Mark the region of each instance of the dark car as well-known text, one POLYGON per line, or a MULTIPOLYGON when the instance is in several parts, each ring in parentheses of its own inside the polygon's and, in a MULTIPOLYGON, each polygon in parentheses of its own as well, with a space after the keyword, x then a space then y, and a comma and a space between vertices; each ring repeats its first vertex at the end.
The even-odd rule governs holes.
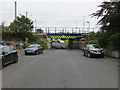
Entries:
POLYGON ((83 50, 83 55, 89 57, 97 57, 95 56, 100 57, 104 57, 104 52, 103 47, 102 49, 99 45, 95 44, 89 44, 85 45, 85 48, 83 50))
POLYGON ((42 55, 43 51, 43 47, 39 44, 33 44, 29 46, 25 49, 25 55, 30 54, 36 54, 36 55, 41 53, 42 55))
POLYGON ((53 46, 53 48, 58 49, 66 49, 67 47, 67 46, 55 45, 57 46, 53 46))
POLYGON ((59 45, 57 46, 52 47, 56 49, 61 49, 61 46, 59 45))
POLYGON ((2 45, 6 45, 6 42, 4 41, 0 41, 1 46, 2 45))
POLYGON ((10 63, 17 63, 18 61, 18 54, 16 50, 12 50, 9 46, 4 46, 0 45, 0 61, 2 65, 3 66, 4 66, 10 63))

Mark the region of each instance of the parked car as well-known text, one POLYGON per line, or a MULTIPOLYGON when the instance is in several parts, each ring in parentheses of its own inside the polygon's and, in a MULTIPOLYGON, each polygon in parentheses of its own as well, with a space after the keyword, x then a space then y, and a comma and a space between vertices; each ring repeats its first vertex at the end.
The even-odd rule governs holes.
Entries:
POLYGON ((59 42, 59 41, 62 39, 57 39, 58 44, 59 42))
POLYGON ((58 46, 54 46, 53 48, 58 49, 66 49, 68 47, 59 45, 58 46))
POLYGON ((64 44, 64 41, 62 40, 60 40, 59 43, 64 44))
POLYGON ((19 46, 24 47, 25 46, 24 43, 19 42, 15 42, 13 43, 17 46, 15 47, 21 47, 19 46))
POLYGON ((4 46, 0 45, 0 61, 2 65, 3 66, 4 66, 10 63, 17 63, 18 61, 18 55, 17 51, 12 49, 8 46, 4 46))
POLYGON ((29 46, 25 49, 25 55, 30 54, 36 54, 37 55, 41 53, 42 55, 43 51, 43 47, 39 44, 33 44, 29 46))
POLYGON ((102 49, 99 45, 95 44, 89 44, 85 45, 85 48, 83 50, 83 55, 89 57, 97 57, 95 56, 100 57, 104 57, 104 52, 103 47, 102 49))
POLYGON ((55 49, 61 49, 61 46, 57 45, 58 46, 54 46, 55 49))
POLYGON ((68 47, 66 46, 61 46, 61 49, 66 49, 68 47))
POLYGON ((57 39, 57 42, 63 44, 64 44, 64 41, 60 39, 57 39))
POLYGON ((56 42, 56 40, 54 39, 52 39, 52 42, 56 42))
POLYGON ((6 42, 4 41, 0 41, 0 45, 6 45, 6 42))

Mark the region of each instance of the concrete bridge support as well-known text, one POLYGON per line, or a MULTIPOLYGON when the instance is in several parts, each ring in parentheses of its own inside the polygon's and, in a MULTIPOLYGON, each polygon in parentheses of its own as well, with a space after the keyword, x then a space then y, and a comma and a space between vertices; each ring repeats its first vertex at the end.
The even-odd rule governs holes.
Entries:
POLYGON ((79 49, 79 45, 80 39, 69 39, 69 42, 68 47, 71 49, 79 49))

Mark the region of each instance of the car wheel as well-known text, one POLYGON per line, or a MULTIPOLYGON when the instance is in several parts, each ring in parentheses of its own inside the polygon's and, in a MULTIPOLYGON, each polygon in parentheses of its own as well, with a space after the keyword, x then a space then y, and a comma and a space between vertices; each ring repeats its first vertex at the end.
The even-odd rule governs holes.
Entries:
POLYGON ((100 57, 103 58, 104 58, 104 54, 103 56, 100 57))
POLYGON ((14 60, 14 63, 17 63, 18 62, 18 58, 14 60))
POLYGON ((41 51, 41 54, 43 54, 43 51, 41 51))
POLYGON ((28 53, 25 53, 25 55, 28 55, 28 53))
POLYGON ((36 55, 40 54, 38 53, 40 52, 36 51, 36 55))
POLYGON ((85 52, 83 52, 83 56, 85 56, 85 52))
POLYGON ((91 54, 89 53, 86 55, 90 58, 91 58, 91 54))

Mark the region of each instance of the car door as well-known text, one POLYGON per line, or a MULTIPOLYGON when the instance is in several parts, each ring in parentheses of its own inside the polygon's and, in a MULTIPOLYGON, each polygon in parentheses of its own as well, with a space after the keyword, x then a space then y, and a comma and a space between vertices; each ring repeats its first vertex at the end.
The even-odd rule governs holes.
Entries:
POLYGON ((4 65, 9 63, 13 61, 12 60, 11 55, 12 55, 9 47, 3 47, 2 52, 3 56, 2 61, 3 66, 4 65))
POLYGON ((84 50, 85 55, 87 52, 87 45, 85 45, 84 50))
POLYGON ((17 59, 18 59, 18 54, 15 50, 11 50, 11 56, 10 56, 13 62, 14 61, 17 59))
POLYGON ((87 45, 86 48, 86 54, 90 53, 89 52, 89 45, 87 45))
POLYGON ((41 46, 38 46, 39 53, 43 52, 42 51, 42 50, 41 46))

